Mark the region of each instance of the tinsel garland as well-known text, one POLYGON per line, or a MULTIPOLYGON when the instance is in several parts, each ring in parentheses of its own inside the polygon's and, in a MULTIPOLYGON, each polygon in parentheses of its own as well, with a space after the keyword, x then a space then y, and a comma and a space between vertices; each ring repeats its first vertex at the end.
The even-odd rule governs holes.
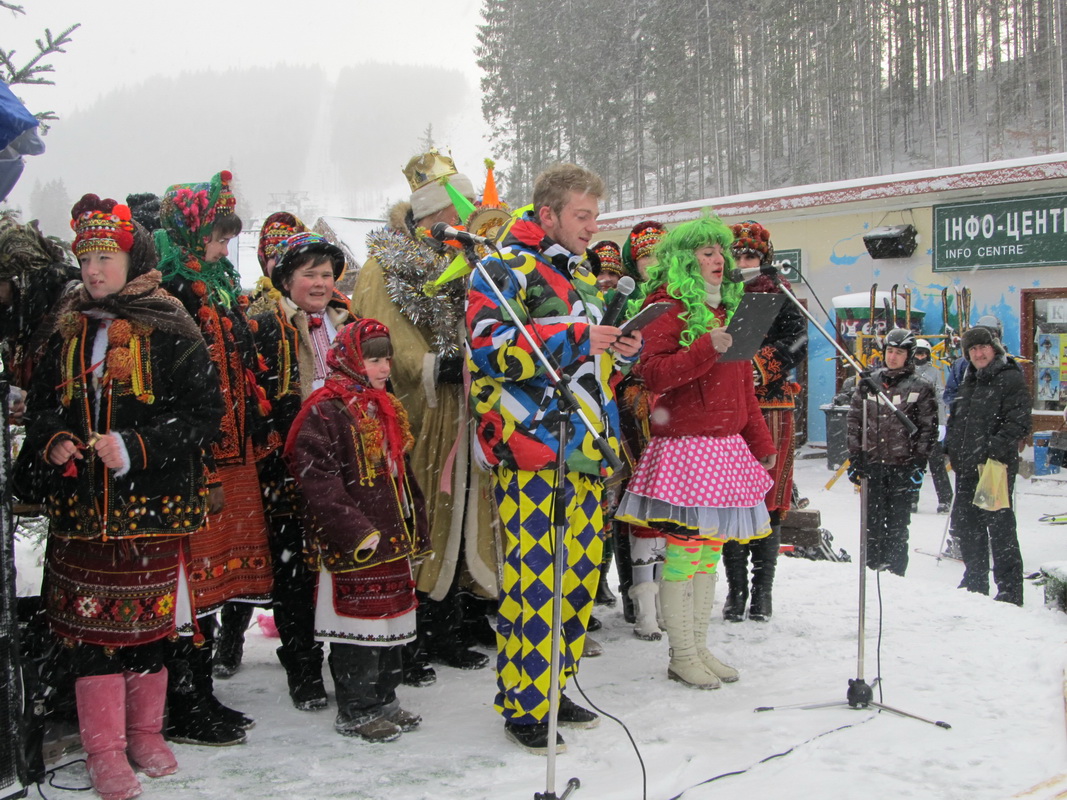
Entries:
POLYGON ((427 296, 424 289, 428 282, 435 280, 448 267, 455 257, 455 251, 449 250, 442 254, 402 233, 386 228, 380 228, 370 233, 367 238, 368 254, 379 261, 385 280, 387 293, 391 300, 415 326, 430 332, 430 345, 433 351, 443 356, 455 356, 460 353, 461 343, 458 332, 463 321, 466 296, 466 281, 456 279, 441 286, 433 296, 427 296))

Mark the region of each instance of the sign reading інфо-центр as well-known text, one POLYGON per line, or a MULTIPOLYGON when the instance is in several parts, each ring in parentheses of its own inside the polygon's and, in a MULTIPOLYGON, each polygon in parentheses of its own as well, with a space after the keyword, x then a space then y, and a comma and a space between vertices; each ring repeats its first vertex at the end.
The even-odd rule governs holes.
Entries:
POLYGON ((1035 267, 1067 264, 1067 193, 1023 198, 933 206, 934 232, 933 271, 1035 267))

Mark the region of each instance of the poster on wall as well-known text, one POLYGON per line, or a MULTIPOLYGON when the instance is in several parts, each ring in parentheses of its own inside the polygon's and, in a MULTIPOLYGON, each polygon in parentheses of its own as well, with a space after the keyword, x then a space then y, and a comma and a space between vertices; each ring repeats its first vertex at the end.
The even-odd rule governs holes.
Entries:
POLYGON ((1057 372, 1061 371, 1062 351, 1061 334, 1041 334, 1037 337, 1035 351, 1035 362, 1037 367, 1048 367, 1055 368, 1057 372))

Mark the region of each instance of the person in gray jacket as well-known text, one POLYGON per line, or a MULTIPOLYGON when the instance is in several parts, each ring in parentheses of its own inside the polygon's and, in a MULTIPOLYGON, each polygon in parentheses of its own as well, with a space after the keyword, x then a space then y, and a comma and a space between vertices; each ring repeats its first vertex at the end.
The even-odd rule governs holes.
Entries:
MULTIPOLYGON (((940 367, 933 363, 931 344, 925 339, 917 339, 913 357, 916 375, 926 380, 933 386, 937 403, 939 432, 944 430, 947 415, 945 405, 942 399, 945 383, 944 375, 940 367)), ((937 514, 948 514, 951 509, 953 494, 952 486, 946 470, 943 445, 936 441, 930 451, 928 466, 938 499, 937 514)), ((916 513, 921 485, 916 485, 911 508, 912 513, 916 513)))

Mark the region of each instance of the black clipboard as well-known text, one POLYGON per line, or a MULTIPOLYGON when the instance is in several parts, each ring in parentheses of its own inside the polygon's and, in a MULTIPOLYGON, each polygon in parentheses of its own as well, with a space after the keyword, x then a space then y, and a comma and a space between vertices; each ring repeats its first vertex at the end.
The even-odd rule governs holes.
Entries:
POLYGON ((752 359, 760 347, 779 310, 786 299, 782 293, 745 292, 726 330, 731 335, 733 340, 729 349, 718 358, 720 362, 748 361, 752 359))
POLYGON ((628 320, 620 326, 621 332, 620 336, 627 336, 635 331, 639 330, 670 309, 675 304, 668 302, 656 302, 643 307, 636 315, 628 320))

